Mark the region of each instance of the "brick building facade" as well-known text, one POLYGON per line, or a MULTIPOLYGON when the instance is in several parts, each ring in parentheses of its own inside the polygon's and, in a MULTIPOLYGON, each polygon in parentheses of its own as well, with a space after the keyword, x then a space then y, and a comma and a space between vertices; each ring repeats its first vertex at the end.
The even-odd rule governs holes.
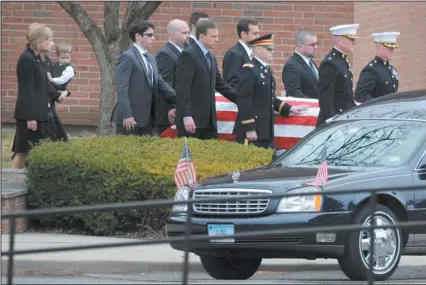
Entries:
MULTIPOLYGON (((281 70, 283 65, 293 52, 295 31, 305 27, 311 29, 317 33, 320 45, 316 59, 317 64, 333 45, 328 30, 330 26, 349 23, 360 23, 360 39, 355 52, 350 58, 353 65, 356 80, 361 69, 372 57, 373 45, 369 36, 373 32, 396 30, 401 31, 400 42, 401 49, 397 51, 394 62, 400 73, 401 81, 400 90, 426 88, 426 66, 420 64, 420 59, 426 57, 425 40, 421 27, 426 27, 426 3, 416 2, 300 2, 198 2, 163 2, 151 18, 156 27, 156 40, 152 53, 156 52, 167 41, 166 26, 171 19, 180 18, 187 21, 192 12, 201 10, 209 14, 220 28, 220 43, 214 52, 221 67, 223 55, 237 41, 236 24, 243 17, 254 18, 259 21, 262 33, 275 32, 275 39, 277 47, 273 67, 279 83, 277 92, 281 93, 284 89, 281 79, 281 70)), ((56 43, 65 41, 74 45, 73 63, 77 73, 69 88, 73 95, 65 103, 57 107, 64 124, 72 125, 97 125, 99 116, 99 66, 89 43, 72 18, 55 2, 2 2, 2 91, 1 95, 2 109, 2 122, 13 122, 13 111, 17 92, 16 75, 16 64, 18 57, 24 48, 25 31, 30 23, 36 21, 43 22, 52 26, 56 43)), ((104 8, 104 2, 82 2, 83 6, 96 24, 102 27, 104 8)), ((123 2, 122 13, 127 2, 123 2)))

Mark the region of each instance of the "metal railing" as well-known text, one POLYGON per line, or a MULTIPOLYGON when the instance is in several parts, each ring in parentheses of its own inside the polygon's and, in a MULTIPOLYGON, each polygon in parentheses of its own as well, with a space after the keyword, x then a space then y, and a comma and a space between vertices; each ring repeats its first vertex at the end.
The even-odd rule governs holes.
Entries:
POLYGON ((404 222, 399 221, 393 225, 376 225, 374 218, 378 201, 378 195, 388 191, 420 190, 418 186, 399 188, 392 187, 378 189, 346 190, 332 191, 332 190, 308 193, 289 193, 253 195, 241 195, 237 197, 226 197, 180 201, 161 200, 121 203, 86 206, 31 210, 12 213, 2 215, 2 219, 10 219, 9 227, 10 229, 10 243, 8 251, 2 251, 1 254, 9 257, 8 260, 7 284, 12 284, 14 272, 14 255, 92 249, 110 248, 143 245, 149 245, 176 242, 183 242, 185 246, 185 253, 182 270, 182 284, 188 284, 189 258, 189 251, 191 242, 202 241, 206 241, 216 239, 223 239, 223 236, 195 235, 191 234, 191 224, 193 213, 193 209, 192 205, 196 202, 209 202, 234 201, 242 199, 279 198, 295 196, 326 195, 344 195, 360 193, 370 193, 369 200, 369 214, 372 222, 370 226, 363 226, 359 224, 338 225, 330 226, 314 226, 285 229, 263 230, 249 231, 227 236, 229 238, 255 237, 264 235, 277 234, 313 233, 328 232, 332 231, 337 232, 350 232, 364 230, 368 230, 370 234, 370 242, 369 269, 368 284, 374 284, 373 266, 374 238, 373 231, 376 229, 395 228, 410 228, 426 226, 426 221, 404 222), (131 242, 121 242, 104 244, 46 248, 37 249, 15 250, 15 227, 17 218, 29 218, 50 216, 84 214, 98 212, 150 208, 163 208, 183 204, 187 204, 187 216, 185 228, 185 232, 183 237, 169 237, 158 240, 147 240, 131 242))

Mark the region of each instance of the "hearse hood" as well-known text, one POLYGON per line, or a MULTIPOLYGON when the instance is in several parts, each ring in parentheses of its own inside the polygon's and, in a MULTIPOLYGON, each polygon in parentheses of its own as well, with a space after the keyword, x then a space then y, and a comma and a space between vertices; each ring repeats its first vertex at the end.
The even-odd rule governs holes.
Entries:
MULTIPOLYGON (((289 189, 295 187, 299 187, 304 183, 314 181, 318 168, 296 168, 276 166, 266 166, 260 168, 227 174, 204 179, 199 182, 199 187, 203 188, 232 187, 264 188, 271 189, 277 188, 281 189, 285 188, 289 189)), ((336 179, 346 177, 355 171, 355 170, 336 168, 328 168, 328 179, 329 183, 336 179)))

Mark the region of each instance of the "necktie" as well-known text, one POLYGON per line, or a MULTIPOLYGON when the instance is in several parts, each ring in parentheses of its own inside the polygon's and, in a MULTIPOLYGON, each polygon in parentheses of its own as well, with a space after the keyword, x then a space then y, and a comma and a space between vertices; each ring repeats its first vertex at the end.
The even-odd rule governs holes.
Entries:
POLYGON ((319 78, 317 72, 317 71, 312 61, 313 60, 309 60, 309 65, 312 71, 317 79, 319 78))
POLYGON ((152 84, 153 80, 153 72, 151 64, 148 57, 147 53, 145 53, 143 54, 145 58, 148 71, 148 76, 152 84))
POLYGON ((208 51, 206 54, 206 60, 209 70, 211 67, 211 61, 210 54, 208 51))

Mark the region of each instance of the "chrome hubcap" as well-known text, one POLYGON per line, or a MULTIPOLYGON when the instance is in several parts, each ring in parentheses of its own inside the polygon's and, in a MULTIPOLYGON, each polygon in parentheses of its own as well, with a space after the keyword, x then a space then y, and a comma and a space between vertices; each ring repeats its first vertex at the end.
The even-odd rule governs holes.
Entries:
MULTIPOLYGON (((373 230, 373 237, 374 247, 372 268, 374 273, 379 275, 388 273, 394 266, 400 253, 400 240, 401 238, 399 230, 394 228, 382 228, 373 230)), ((369 268, 371 251, 370 244, 370 230, 361 230, 359 238, 359 247, 362 260, 367 269, 369 268)), ((396 222, 389 215, 383 212, 376 212, 376 215, 374 219, 377 226, 393 225, 396 222)), ((363 224, 363 226, 371 226, 371 217, 368 217, 363 224)))

